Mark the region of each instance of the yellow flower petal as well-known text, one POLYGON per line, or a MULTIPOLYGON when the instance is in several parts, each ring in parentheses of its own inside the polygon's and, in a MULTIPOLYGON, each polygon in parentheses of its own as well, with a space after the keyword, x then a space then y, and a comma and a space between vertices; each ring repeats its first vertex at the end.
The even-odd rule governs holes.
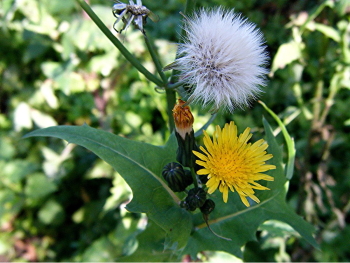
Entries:
POLYGON ((209 179, 206 184, 209 187, 208 192, 209 194, 213 193, 218 187, 220 183, 221 182, 214 177, 213 177, 209 179))
POLYGON ((205 169, 201 169, 197 171, 197 174, 200 175, 207 175, 211 172, 209 170, 205 169))
POLYGON ((257 203, 260 203, 260 200, 254 195, 250 195, 249 197, 257 203))
POLYGON ((223 200, 226 204, 228 200, 228 188, 226 185, 223 190, 223 200))
POLYGON ((192 151, 194 155, 195 155, 202 160, 207 160, 208 159, 205 155, 201 153, 196 151, 192 151))
POLYGON ((246 207, 250 207, 250 205, 246 197, 242 195, 239 195, 239 197, 240 197, 242 202, 243 202, 244 205, 246 205, 246 207))

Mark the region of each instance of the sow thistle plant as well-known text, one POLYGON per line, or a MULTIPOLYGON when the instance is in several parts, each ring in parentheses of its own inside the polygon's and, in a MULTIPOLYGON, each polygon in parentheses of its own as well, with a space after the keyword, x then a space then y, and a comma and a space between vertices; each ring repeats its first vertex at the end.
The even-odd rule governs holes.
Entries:
MULTIPOLYGON (((298 216, 286 203, 286 181, 292 177, 295 151, 293 142, 279 118, 263 103, 259 103, 277 122, 282 130, 287 146, 288 154, 287 163, 283 163, 283 154, 267 121, 263 119, 266 138, 251 142, 252 134, 249 126, 240 134, 235 123, 231 121, 223 126, 217 125, 211 137, 205 129, 211 126, 215 116, 224 112, 232 112, 237 108, 245 108, 260 94, 266 82, 265 76, 267 72, 266 65, 268 58, 262 34, 255 25, 232 10, 216 7, 209 9, 195 9, 193 1, 187 1, 182 25, 183 31, 176 58, 172 64, 164 67, 158 57, 155 46, 147 32, 146 21, 152 13, 140 0, 124 3, 119 1, 110 9, 115 18, 113 28, 126 33, 134 28, 143 35, 158 74, 152 74, 131 54, 111 31, 105 26, 84 0, 76 0, 101 30, 132 65, 159 89, 163 90, 167 99, 167 105, 171 135, 165 145, 161 147, 127 139, 86 125, 80 126, 57 126, 35 131, 25 136, 53 136, 86 147, 112 166, 126 180, 133 192, 133 198, 126 208, 132 212, 146 213, 148 220, 156 225, 159 232, 164 234, 163 243, 166 249, 176 250, 179 257, 184 254, 195 255, 202 250, 216 250, 225 251, 241 257, 242 253, 241 248, 246 242, 253 240, 258 227, 267 220, 280 220, 290 225, 312 245, 317 246, 312 236, 313 228, 298 216), (193 126, 195 119, 189 105, 209 109, 209 114, 215 112, 199 132, 205 136, 196 136, 193 126), (174 71, 170 78, 163 72, 170 69, 174 71)), ((149 234, 152 241, 152 232, 147 232, 147 228, 144 235, 149 234)), ((165 253, 163 248, 158 253, 165 253)))

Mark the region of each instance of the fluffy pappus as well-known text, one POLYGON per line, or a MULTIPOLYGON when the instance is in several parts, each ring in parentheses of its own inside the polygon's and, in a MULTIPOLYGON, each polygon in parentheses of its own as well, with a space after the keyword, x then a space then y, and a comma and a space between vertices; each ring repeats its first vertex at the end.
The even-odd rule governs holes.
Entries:
POLYGON ((174 64, 174 68, 180 71, 180 79, 184 81, 192 87, 189 92, 189 102, 201 103, 205 106, 211 105, 214 112, 223 107, 231 112, 236 108, 244 108, 249 105, 252 100, 256 99, 261 91, 261 86, 265 85, 265 77, 268 72, 265 66, 268 61, 268 56, 263 36, 259 29, 252 23, 243 18, 232 10, 226 10, 220 7, 215 9, 202 9, 191 17, 185 17, 184 29, 186 32, 183 43, 179 44, 179 55, 174 64))

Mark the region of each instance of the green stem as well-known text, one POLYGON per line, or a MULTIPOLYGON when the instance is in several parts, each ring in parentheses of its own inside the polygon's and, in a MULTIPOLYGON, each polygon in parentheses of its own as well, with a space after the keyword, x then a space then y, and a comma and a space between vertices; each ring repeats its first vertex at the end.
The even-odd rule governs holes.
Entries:
MULTIPOLYGON (((182 24, 184 25, 185 23, 186 18, 194 11, 196 3, 196 0, 187 0, 185 6, 184 14, 180 13, 184 16, 183 22, 182 24)), ((186 33, 185 29, 183 25, 182 27, 181 34, 180 40, 179 38, 180 43, 183 42, 184 37, 186 33)), ((177 56, 175 57, 178 57, 178 53, 177 56)))
POLYGON ((191 167, 191 174, 193 179, 194 185, 197 189, 198 187, 198 183, 195 171, 193 167, 191 167))
POLYGON ((326 0, 328 1, 324 1, 323 3, 316 7, 310 12, 308 17, 307 19, 301 27, 300 30, 300 35, 302 35, 305 30, 308 23, 313 20, 322 12, 324 8, 328 6, 329 7, 334 7, 334 2, 332 1, 326 0))
POLYGON ((167 78, 163 71, 163 68, 158 58, 159 56, 157 53, 155 46, 153 41, 151 41, 150 37, 145 34, 144 35, 145 41, 153 61, 158 72, 158 73, 162 79, 164 84, 162 85, 165 86, 166 86, 168 81, 167 82, 167 78))
POLYGON ((258 102, 262 105, 265 110, 271 115, 278 124, 281 130, 285 140, 287 146, 288 160, 285 171, 287 179, 289 180, 292 178, 294 170, 295 154, 296 154, 295 145, 294 141, 289 134, 285 126, 278 116, 270 109, 267 107, 265 103, 259 100, 258 102))
POLYGON ((324 85, 323 80, 320 79, 316 84, 316 90, 314 99, 313 112, 312 129, 317 129, 319 126, 319 122, 321 110, 321 104, 323 100, 323 93, 324 85))
POLYGON ((196 1, 198 0, 187 0, 186 3, 184 13, 186 15, 190 14, 194 9, 196 4, 196 1))
POLYGON ((93 11, 87 3, 83 0, 76 0, 82 8, 89 16, 105 35, 118 49, 127 60, 141 73, 149 80, 159 86, 163 86, 163 82, 150 72, 144 67, 142 65, 125 47, 111 32, 93 11))
POLYGON ((217 113, 213 113, 215 114, 212 114, 209 120, 193 135, 196 137, 197 137, 203 134, 203 130, 206 130, 212 122, 213 122, 217 115, 217 113))
POLYGON ((168 84, 167 88, 170 89, 175 89, 187 83, 184 81, 180 81, 172 84, 168 84))
POLYGON ((170 132, 173 132, 175 128, 175 124, 173 116, 173 112, 172 111, 176 103, 176 94, 174 90, 170 89, 165 89, 166 94, 167 106, 167 114, 169 118, 168 119, 168 123, 170 132))

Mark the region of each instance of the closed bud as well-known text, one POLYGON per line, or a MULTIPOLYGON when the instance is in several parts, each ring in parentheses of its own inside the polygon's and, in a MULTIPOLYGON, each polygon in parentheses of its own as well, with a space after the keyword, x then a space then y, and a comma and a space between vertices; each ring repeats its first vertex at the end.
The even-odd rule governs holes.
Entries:
POLYGON ((181 204, 181 206, 187 210, 192 211, 193 211, 197 208, 199 208, 203 206, 206 200, 206 192, 201 188, 192 188, 188 193, 188 195, 185 200, 181 204))
POLYGON ((185 190, 187 186, 188 186, 193 183, 193 180, 191 175, 190 171, 185 171, 181 165, 175 162, 171 162, 164 166, 162 173, 163 178, 167 181, 169 187, 175 192, 180 192, 185 190))
POLYGON ((200 209, 203 214, 208 215, 214 210, 215 206, 215 204, 213 200, 209 199, 208 198, 200 209))

